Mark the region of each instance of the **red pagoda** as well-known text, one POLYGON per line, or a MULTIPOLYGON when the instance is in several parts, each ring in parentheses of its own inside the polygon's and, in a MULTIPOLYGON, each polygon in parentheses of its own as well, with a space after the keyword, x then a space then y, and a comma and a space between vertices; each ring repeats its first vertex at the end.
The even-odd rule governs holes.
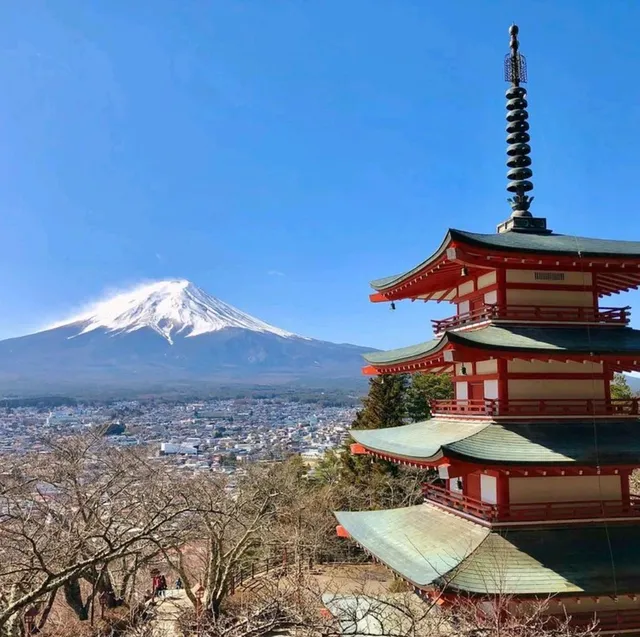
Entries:
POLYGON ((640 370, 640 331, 629 328, 629 307, 601 307, 599 299, 640 286, 640 242, 605 240, 557 234, 547 228, 546 219, 531 215, 532 188, 525 59, 518 51, 518 27, 510 27, 510 53, 506 56, 508 172, 511 215, 492 235, 450 229, 435 254, 405 273, 373 281, 372 302, 395 302, 406 299, 455 303, 458 312, 449 319, 433 321, 435 337, 425 343, 366 356, 366 375, 424 372, 451 374, 456 398, 433 403, 431 420, 387 429, 353 431, 352 453, 371 455, 405 465, 436 469, 440 480, 424 485, 424 504, 392 510, 337 513, 339 535, 350 538, 412 585, 420 594, 451 602, 464 595, 485 599, 504 594, 519 602, 550 597, 549 614, 572 615, 572 622, 588 624, 596 613, 603 634, 640 634, 640 499, 630 493, 630 473, 640 466, 639 399, 612 400, 610 386, 614 373, 640 370))

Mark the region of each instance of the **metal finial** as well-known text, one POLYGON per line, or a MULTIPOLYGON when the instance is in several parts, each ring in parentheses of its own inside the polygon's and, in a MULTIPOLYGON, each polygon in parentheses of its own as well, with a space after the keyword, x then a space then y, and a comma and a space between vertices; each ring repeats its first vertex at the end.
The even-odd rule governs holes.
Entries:
POLYGON ((511 52, 505 56, 505 80, 511 83, 511 87, 506 91, 507 105, 507 129, 508 156, 507 165, 509 169, 507 176, 509 180, 507 190, 515 195, 509 200, 512 210, 512 217, 531 217, 529 210, 533 198, 525 194, 533 189, 533 184, 529 180, 532 176, 530 153, 531 149, 529 145, 530 140, 526 94, 526 89, 519 84, 527 82, 526 60, 523 55, 519 53, 519 45, 518 38, 519 28, 514 24, 509 28, 511 52))
POLYGON ((519 53, 519 44, 518 37, 519 29, 517 25, 513 24, 509 29, 510 39, 510 46, 511 52, 506 55, 504 65, 505 81, 511 82, 514 86, 518 86, 522 83, 527 83, 527 70, 525 57, 519 53))

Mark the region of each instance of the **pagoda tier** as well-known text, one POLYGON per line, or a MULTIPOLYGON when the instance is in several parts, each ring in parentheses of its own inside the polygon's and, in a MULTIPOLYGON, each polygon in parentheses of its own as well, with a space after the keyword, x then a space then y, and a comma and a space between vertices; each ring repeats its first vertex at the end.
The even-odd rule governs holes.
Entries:
POLYGON ((640 466, 640 422, 633 420, 611 421, 551 421, 537 422, 469 421, 435 418, 425 421, 386 429, 351 430, 350 434, 357 443, 352 452, 378 455, 390 460, 425 467, 436 467, 442 465, 476 465, 481 469, 494 469, 518 474, 532 468, 559 475, 565 472, 569 475, 577 474, 577 469, 591 466, 620 468, 640 466))
POLYGON ((415 345, 387 351, 371 353, 363 356, 370 365, 364 368, 365 374, 404 373, 418 371, 452 371, 452 362, 466 363, 494 360, 548 361, 609 362, 616 371, 640 369, 640 331, 629 328, 612 329, 599 327, 532 327, 520 325, 487 325, 475 329, 447 331, 437 338, 415 345))
POLYGON ((590 606, 600 609, 640 609, 640 600, 637 595, 640 566, 640 525, 633 523, 582 526, 579 533, 571 526, 529 526, 525 528, 491 529, 427 503, 416 506, 391 510, 336 513, 342 535, 350 537, 376 558, 418 589, 424 591, 439 590, 476 595, 499 595, 507 593, 523 598, 555 596, 570 613, 570 598, 583 603, 575 610, 588 611, 590 606))
POLYGON ((535 521, 550 523, 606 519, 612 521, 640 517, 640 499, 630 494, 630 475, 634 468, 640 466, 640 440, 637 421, 562 422, 505 422, 463 421, 436 418, 395 428, 350 431, 353 438, 352 454, 365 454, 409 466, 438 469, 440 479, 423 487, 425 500, 482 524, 503 526, 535 521))
POLYGON ((640 242, 595 239, 556 234, 526 234, 515 232, 507 232, 496 234, 481 234, 450 229, 439 249, 429 258, 405 273, 372 281, 371 286, 377 291, 369 297, 375 302, 385 302, 405 299, 449 301, 458 302, 474 291, 473 282, 480 282, 488 292, 504 281, 506 290, 541 290, 550 289, 578 293, 587 291, 597 297, 640 287, 640 242), (521 271, 531 271, 530 281, 524 280, 521 271))

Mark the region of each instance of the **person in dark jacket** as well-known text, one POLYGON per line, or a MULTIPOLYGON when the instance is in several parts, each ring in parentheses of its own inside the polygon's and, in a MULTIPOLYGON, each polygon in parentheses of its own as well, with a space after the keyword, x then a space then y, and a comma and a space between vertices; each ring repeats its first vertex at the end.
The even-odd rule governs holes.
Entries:
POLYGON ((160 595, 163 597, 165 596, 167 588, 167 584, 166 579, 164 575, 160 575, 160 591, 161 591, 160 595))

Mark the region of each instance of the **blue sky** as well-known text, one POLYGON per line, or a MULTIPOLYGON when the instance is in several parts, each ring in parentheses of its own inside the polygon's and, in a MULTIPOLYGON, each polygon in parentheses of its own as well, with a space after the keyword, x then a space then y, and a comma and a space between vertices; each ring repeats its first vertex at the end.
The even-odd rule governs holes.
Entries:
MULTIPOLYGON (((407 269, 433 252, 449 226, 490 233, 509 212, 506 201, 503 58, 508 48, 508 24, 520 24, 522 49, 528 60, 536 214, 546 215, 553 230, 581 235, 640 239, 637 187, 640 162, 640 86, 638 82, 640 4, 632 0, 507 1, 343 0, 92 0, 9 0, 0 4, 0 338, 20 334, 61 318, 110 289, 126 288, 146 279, 188 278, 209 292, 280 327, 310 336, 380 347, 400 346, 430 338, 429 318, 451 314, 451 307, 402 303, 396 312, 368 303, 368 280, 407 269)), ((639 300, 636 294, 604 301, 617 306, 639 300)))

